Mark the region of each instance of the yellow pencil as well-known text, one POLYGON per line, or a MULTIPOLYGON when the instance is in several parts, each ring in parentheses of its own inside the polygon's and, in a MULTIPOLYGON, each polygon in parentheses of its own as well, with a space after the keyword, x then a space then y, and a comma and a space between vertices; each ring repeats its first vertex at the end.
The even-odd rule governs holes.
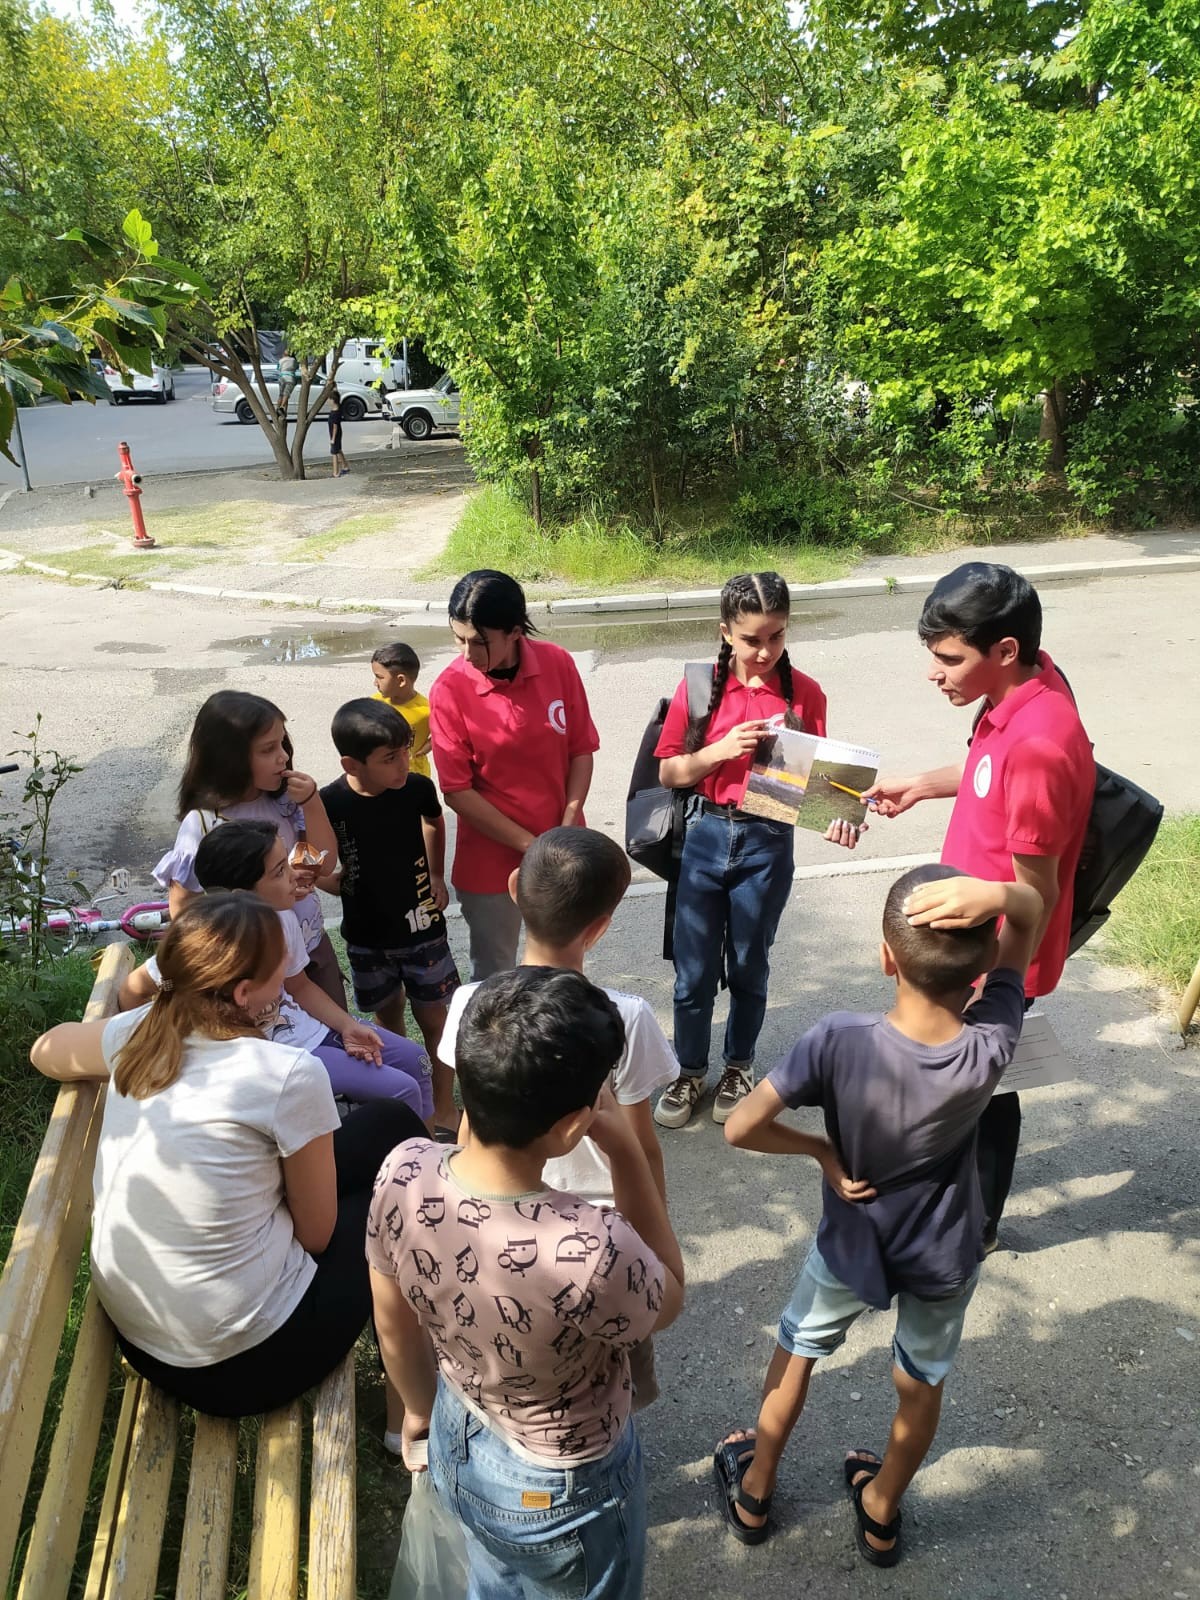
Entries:
POLYGON ((859 791, 829 779, 825 779, 829 786, 854 798, 859 801, 863 801, 863 794, 859 791))

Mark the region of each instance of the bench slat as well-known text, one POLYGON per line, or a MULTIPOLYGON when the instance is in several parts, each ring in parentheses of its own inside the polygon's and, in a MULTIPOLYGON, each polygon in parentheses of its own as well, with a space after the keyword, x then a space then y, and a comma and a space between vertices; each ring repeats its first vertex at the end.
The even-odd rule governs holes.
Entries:
POLYGON ((225 1600, 227 1572, 237 1470, 238 1425, 235 1421, 197 1413, 176 1596, 176 1600, 225 1600))
POLYGON ((104 1585, 100 1593, 103 1600, 154 1600, 175 1455, 179 1404, 144 1380, 139 1383, 128 1454, 104 1585))
POLYGON ((267 1415, 261 1425, 256 1464, 248 1600, 297 1600, 299 1577, 301 1450, 302 1440, 302 1411, 298 1400, 267 1415))
POLYGON ((134 1418, 143 1380, 130 1372, 125 1385, 117 1427, 113 1443, 84 1594, 84 1600, 100 1600, 104 1593, 118 1506, 125 1482, 134 1418))
POLYGON ((111 1376, 115 1332, 93 1291, 89 1288, 42 1492, 25 1559, 18 1600, 66 1600, 111 1376))
POLYGON ((323 1382, 314 1395, 313 1441, 308 1552, 308 1600, 356 1600, 356 1490, 355 1359, 353 1347, 341 1364, 323 1382))
MULTIPOLYGON (((0 1572, 10 1571, 23 1503, 76 1272, 90 1218, 92 1169, 100 1122, 101 1084, 87 1082, 64 1085, 59 1091, 0 1282, 0 1459, 4 1461, 5 1493, 0 1498, 0 1572)), ((107 948, 84 1020, 100 1020, 115 1007, 115 994, 132 961, 127 945, 107 948)))

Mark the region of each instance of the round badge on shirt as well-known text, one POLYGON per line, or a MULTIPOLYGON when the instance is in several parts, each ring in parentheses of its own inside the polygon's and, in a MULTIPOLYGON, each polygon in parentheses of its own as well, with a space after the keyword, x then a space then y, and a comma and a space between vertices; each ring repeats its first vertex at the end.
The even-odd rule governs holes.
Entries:
POLYGON ((567 724, 565 704, 562 699, 556 699, 550 703, 547 712, 549 725, 560 734, 565 734, 567 730, 567 724))
POLYGON ((976 796, 982 799, 986 797, 990 790, 992 775, 992 759, 990 754, 985 754, 978 763, 973 775, 973 785, 976 796))

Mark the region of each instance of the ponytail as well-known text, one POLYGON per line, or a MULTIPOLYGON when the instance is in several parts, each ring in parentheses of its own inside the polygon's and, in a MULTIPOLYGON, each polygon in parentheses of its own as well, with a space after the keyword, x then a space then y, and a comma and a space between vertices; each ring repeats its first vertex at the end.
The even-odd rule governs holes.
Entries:
POLYGON ((286 946, 279 914, 254 894, 210 894, 191 902, 171 924, 157 955, 162 984, 146 1015, 117 1054, 112 1082, 118 1094, 141 1100, 170 1086, 180 1074, 187 1039, 194 1034, 219 1040, 257 1033, 252 1020, 233 1000, 233 990, 241 980, 262 981, 282 962, 286 946))

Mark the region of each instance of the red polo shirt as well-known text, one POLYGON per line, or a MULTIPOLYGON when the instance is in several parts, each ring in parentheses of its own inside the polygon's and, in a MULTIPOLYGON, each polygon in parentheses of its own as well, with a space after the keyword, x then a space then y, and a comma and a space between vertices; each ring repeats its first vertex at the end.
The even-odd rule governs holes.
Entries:
MULTIPOLYGON (((492 679, 459 657, 439 675, 430 690, 430 730, 438 778, 445 794, 474 789, 506 816, 535 835, 562 823, 569 763, 578 755, 596 751, 599 743, 579 673, 569 653, 549 641, 522 639, 519 670, 512 681, 492 679)), ((507 893, 509 875, 521 860, 519 853, 480 833, 459 816, 451 882, 466 893, 507 893)))
POLYGON ((1046 995, 1056 988, 1066 960, 1073 906, 1073 882, 1095 791, 1095 763, 1091 746, 1068 688, 1047 655, 1040 652, 1041 673, 986 712, 975 729, 940 858, 971 875, 993 881, 1015 881, 1013 855, 1058 857, 1059 898, 1026 978, 1026 996, 1046 995))
MULTIPOLYGON (((713 745, 738 724, 785 714, 789 708, 780 690, 777 671, 762 684, 754 687, 741 683, 731 669, 719 703, 706 730, 704 746, 713 745)), ((736 760, 722 762, 696 786, 697 792, 717 805, 739 804, 752 761, 752 752, 736 760)), ((821 737, 826 734, 826 697, 816 681, 792 668, 793 710, 804 731, 821 737)), ((654 755, 661 759, 685 754, 688 725, 688 701, 686 678, 674 693, 654 755)))

